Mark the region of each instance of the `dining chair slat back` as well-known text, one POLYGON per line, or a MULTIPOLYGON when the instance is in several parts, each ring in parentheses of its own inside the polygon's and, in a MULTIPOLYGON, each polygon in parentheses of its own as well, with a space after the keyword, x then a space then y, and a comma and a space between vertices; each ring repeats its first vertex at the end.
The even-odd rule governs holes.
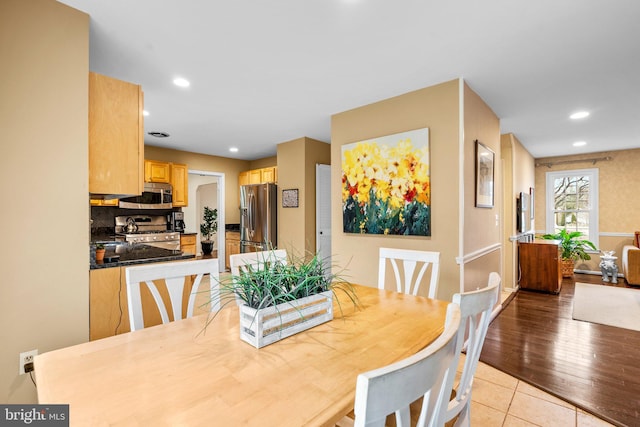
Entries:
MULTIPOLYGON (((454 294, 452 301, 460 306, 461 316, 460 333, 458 337, 458 350, 466 349, 466 355, 460 379, 455 391, 455 396, 450 400, 446 412, 445 421, 447 422, 457 417, 454 426, 470 426, 471 395, 474 376, 478 365, 480 356, 494 308, 497 302, 500 289, 501 278, 497 272, 490 272, 488 286, 475 291, 454 294)), ((454 387, 452 383, 450 388, 454 387)))
POLYGON ((276 250, 271 250, 234 254, 229 256, 231 274, 234 276, 238 276, 242 273, 252 269, 257 271, 262 269, 266 265, 273 262, 279 262, 285 265, 287 264, 287 253, 285 249, 280 249, 276 250))
POLYGON ((387 415, 395 414, 397 425, 410 426, 410 404, 423 397, 422 407, 417 426, 422 427, 427 426, 444 425, 443 417, 449 398, 450 389, 446 388, 449 377, 455 377, 456 371, 453 360, 456 356, 457 339, 460 329, 461 316, 458 305, 451 303, 447 308, 447 314, 444 331, 437 339, 420 351, 402 360, 380 368, 360 374, 357 378, 354 412, 354 426, 384 426, 387 415))
POLYGON ((429 281, 428 298, 435 298, 437 294, 438 281, 439 277, 439 264, 440 252, 386 248, 382 247, 379 251, 379 262, 378 289, 385 289, 386 275, 386 266, 388 262, 391 264, 396 282, 396 288, 398 292, 403 292, 407 294, 417 295, 424 276, 431 265, 431 272, 429 281))
POLYGON ((194 280, 187 304, 186 317, 193 316, 196 297, 199 291, 200 285, 205 274, 209 274, 209 297, 211 311, 219 310, 219 276, 218 259, 207 259, 165 263, 151 264, 129 267, 125 269, 128 309, 131 331, 139 330, 144 328, 143 306, 140 286, 143 282, 151 293, 160 314, 163 324, 171 321, 164 301, 154 281, 164 280, 168 294, 174 321, 182 318, 183 295, 187 278, 194 275, 194 280))

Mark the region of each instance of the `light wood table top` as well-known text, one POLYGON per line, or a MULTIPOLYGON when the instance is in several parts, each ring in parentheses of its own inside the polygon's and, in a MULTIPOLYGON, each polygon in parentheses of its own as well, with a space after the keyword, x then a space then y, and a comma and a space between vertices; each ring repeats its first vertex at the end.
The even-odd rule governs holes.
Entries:
POLYGON ((336 304, 334 320, 257 350, 239 339, 239 314, 236 308, 224 308, 207 328, 205 333, 201 333, 207 316, 203 315, 41 354, 35 358, 39 404, 70 404, 71 426, 110 425, 169 426, 229 426, 246 425, 275 426, 332 425, 352 409, 355 395, 356 378, 359 373, 383 366, 412 354, 432 342, 443 330, 447 303, 363 286, 355 286, 363 309, 354 309, 347 296, 339 294, 344 316, 336 304))

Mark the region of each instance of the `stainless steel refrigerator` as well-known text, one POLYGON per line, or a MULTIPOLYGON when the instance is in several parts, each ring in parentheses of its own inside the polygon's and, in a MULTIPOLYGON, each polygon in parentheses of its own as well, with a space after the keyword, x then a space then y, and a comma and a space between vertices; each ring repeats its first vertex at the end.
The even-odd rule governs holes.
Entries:
POLYGON ((240 187, 240 238, 241 242, 240 252, 242 253, 266 250, 277 247, 277 186, 272 183, 266 183, 264 184, 258 184, 244 185, 240 187))

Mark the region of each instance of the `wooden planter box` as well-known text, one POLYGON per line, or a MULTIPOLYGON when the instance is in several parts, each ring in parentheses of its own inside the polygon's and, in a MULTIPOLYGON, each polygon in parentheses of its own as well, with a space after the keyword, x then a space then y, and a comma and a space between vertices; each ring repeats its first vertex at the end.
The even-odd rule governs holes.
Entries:
POLYGON ((333 291, 328 291, 316 295, 258 310, 251 308, 246 305, 239 306, 240 316, 240 338, 255 347, 260 348, 333 319, 333 291))

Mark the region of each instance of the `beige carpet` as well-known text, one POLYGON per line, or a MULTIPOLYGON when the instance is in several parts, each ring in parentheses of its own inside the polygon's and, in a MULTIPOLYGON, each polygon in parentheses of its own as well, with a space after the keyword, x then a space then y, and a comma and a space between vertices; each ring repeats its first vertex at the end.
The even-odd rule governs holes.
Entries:
POLYGON ((575 283, 575 293, 573 301, 573 319, 612 326, 622 328, 640 331, 640 290, 635 289, 600 285, 594 285, 582 283, 575 283))

